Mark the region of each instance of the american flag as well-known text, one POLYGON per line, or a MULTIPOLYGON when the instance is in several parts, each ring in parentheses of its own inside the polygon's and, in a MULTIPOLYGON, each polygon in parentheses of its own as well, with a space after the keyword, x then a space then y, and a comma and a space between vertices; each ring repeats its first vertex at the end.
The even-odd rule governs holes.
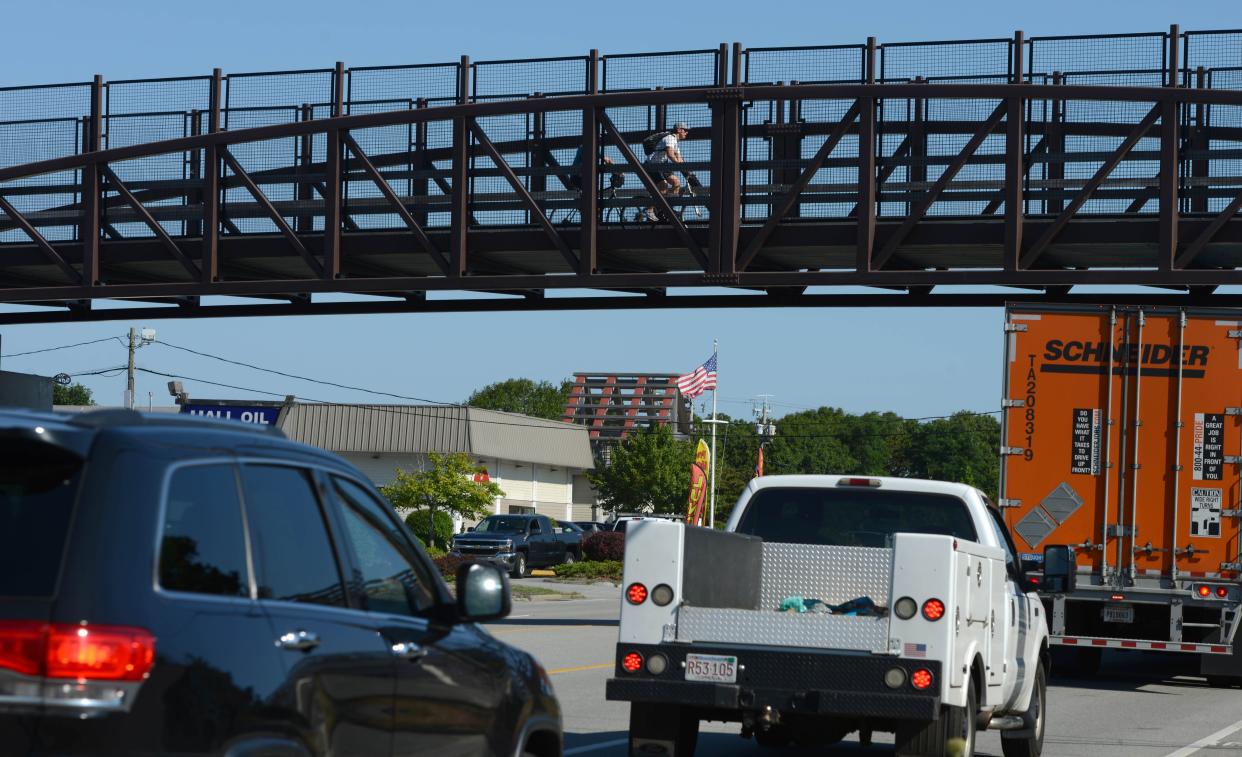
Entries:
POLYGON ((904 656, 910 658, 927 658, 927 645, 920 643, 904 643, 904 656))
POLYGON ((709 359, 691 373, 679 376, 676 383, 678 388, 683 396, 688 399, 693 399, 708 390, 715 390, 717 383, 717 357, 715 352, 709 359))

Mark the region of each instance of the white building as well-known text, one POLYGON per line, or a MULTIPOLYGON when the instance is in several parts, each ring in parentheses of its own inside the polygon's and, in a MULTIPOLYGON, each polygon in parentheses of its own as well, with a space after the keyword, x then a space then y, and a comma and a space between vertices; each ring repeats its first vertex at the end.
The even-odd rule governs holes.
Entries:
POLYGON ((543 514, 556 519, 595 520, 595 497, 584 474, 594 466, 587 429, 583 426, 470 407, 445 406, 322 404, 293 404, 278 422, 288 438, 335 452, 361 469, 377 486, 393 482, 397 467, 407 471, 423 470, 428 464, 428 453, 466 452, 505 493, 495 504, 495 513, 520 512, 543 514))

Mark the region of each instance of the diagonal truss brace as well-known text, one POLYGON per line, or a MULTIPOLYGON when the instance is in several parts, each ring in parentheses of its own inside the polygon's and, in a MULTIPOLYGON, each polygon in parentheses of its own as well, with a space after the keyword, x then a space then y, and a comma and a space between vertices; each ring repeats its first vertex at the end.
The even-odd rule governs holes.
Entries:
POLYGON ((322 278, 324 274, 324 267, 307 249, 283 217, 239 163, 226 146, 220 145, 218 149, 220 156, 239 179, 258 204, 265 210, 269 217, 316 276, 322 278))
POLYGON ((1230 221, 1242 208, 1242 194, 1234 198, 1219 214, 1218 213, 1196 238, 1176 259, 1173 268, 1180 269, 1189 266, 1224 225, 1230 221))
POLYGON ((108 188, 117 192, 129 206, 133 209, 169 252, 186 270, 194 281, 201 279, 201 273, 197 265, 187 257, 159 222, 155 220, 149 211, 107 164, 100 164, 99 169, 108 182, 108 188))
POLYGON ((874 263, 875 269, 882 269, 892 257, 904 239, 924 216, 943 191, 975 152, 1003 120, 1007 112, 1007 102, 1002 101, 983 124, 978 129, 952 162, 948 165, 928 192, 905 218, 901 226, 896 229, 876 256, 874 263))
POLYGON ((737 270, 745 270, 761 251, 768 238, 793 207, 801 194, 833 150, 853 125, 861 110, 861 102, 855 101, 835 127, 793 185, 777 205, 765 224, 746 247, 737 265, 737 270))
POLYGON ((341 136, 348 150, 353 153, 371 179, 413 234, 421 247, 426 251, 433 261, 445 275, 449 275, 450 267, 448 260, 435 245, 398 197, 392 187, 383 177, 353 137, 348 132, 342 131, 341 136))
MULTIPOLYGON (((1023 178, 1028 177, 1038 155, 1047 149, 1047 138, 1041 137, 1028 153, 1023 156, 1023 178)), ((1004 197, 1005 189, 1003 188, 998 192, 998 196, 991 200, 984 208, 981 212, 982 215, 995 215, 1004 203, 1004 197)))
POLYGON ((1142 138, 1160 116, 1163 105, 1159 102, 1134 128, 1122 143, 1102 165, 1055 220, 1020 258, 1018 268, 1023 269, 1028 268, 1038 260, 1047 247, 1108 176, 1142 138))
POLYGON ((624 158, 633 168, 655 205, 670 222, 680 238, 693 255, 704 271, 708 270, 709 262, 703 250, 695 240, 678 215, 674 213, 666 198, 657 188, 642 164, 625 141, 622 135, 605 111, 601 110, 599 114, 600 123, 605 126, 605 131, 624 158))
POLYGON ((58 267, 70 280, 76 283, 84 283, 82 275, 67 262, 22 214, 17 211, 11 203, 0 194, 0 209, 30 237, 42 254, 58 267))
POLYGON ((537 221, 568 263, 573 271, 578 271, 579 261, 577 255, 572 251, 535 200, 508 164, 479 124, 476 119, 469 119, 469 127, 481 146, 526 206, 532 217, 537 221))

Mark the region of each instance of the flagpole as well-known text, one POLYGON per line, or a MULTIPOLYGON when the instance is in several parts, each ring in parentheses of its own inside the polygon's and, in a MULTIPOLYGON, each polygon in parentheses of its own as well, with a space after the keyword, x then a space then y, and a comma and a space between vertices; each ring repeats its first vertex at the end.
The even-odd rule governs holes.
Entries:
MULTIPOLYGON (((716 438, 717 418, 717 389, 713 387, 712 392, 713 396, 710 451, 709 474, 709 515, 708 528, 714 528, 715 520, 714 516, 716 495, 716 438)), ((713 339, 713 359, 718 354, 718 340, 713 339)))

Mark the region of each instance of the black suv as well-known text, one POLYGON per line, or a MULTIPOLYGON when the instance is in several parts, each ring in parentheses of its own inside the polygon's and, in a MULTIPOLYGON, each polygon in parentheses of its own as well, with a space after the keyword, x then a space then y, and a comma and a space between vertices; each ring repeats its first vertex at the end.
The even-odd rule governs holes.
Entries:
POLYGON ((330 453, 288 441, 278 432, 226 422, 106 410, 74 416, 0 410, 0 754, 176 754, 276 755, 530 755, 560 757, 562 717, 547 674, 531 656, 497 641, 473 622, 502 617, 510 609, 507 577, 492 565, 468 564, 457 576, 456 600, 391 508, 358 471, 330 453))

